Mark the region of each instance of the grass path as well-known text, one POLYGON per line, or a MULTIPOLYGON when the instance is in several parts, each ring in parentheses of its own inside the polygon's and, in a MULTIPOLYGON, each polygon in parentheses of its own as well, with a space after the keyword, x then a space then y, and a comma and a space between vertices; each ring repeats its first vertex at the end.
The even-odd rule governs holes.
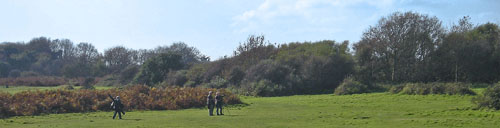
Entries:
POLYGON ((413 127, 417 128, 424 127, 497 127, 500 123, 500 112, 481 110, 473 110, 469 109, 474 106, 469 100, 474 96, 464 96, 430 95, 425 96, 417 95, 396 95, 384 93, 373 93, 369 94, 364 94, 345 96, 323 95, 307 95, 283 97, 260 98, 250 97, 242 97, 243 102, 249 105, 243 107, 239 106, 230 108, 230 114, 226 112, 224 116, 207 117, 207 109, 191 109, 171 111, 139 111, 127 112, 123 120, 111 120, 112 112, 71 113, 69 114, 55 114, 39 116, 32 116, 16 117, 0 120, 0 127, 21 127, 25 128, 34 127, 151 127, 270 127, 311 127, 313 128, 324 127, 413 127))

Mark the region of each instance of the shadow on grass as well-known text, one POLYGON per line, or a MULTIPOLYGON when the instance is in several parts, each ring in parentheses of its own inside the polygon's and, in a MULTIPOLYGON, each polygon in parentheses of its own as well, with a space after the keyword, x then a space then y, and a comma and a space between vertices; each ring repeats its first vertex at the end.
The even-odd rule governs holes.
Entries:
POLYGON ((130 120, 141 121, 143 119, 120 119, 123 120, 130 120))
POLYGON ((242 116, 240 115, 230 115, 226 114, 222 116, 218 116, 221 117, 233 117, 242 116))

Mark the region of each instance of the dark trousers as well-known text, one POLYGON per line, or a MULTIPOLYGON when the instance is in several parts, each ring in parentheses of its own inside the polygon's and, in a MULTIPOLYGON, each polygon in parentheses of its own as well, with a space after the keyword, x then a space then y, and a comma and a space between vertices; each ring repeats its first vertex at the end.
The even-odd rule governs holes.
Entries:
POLYGON ((214 105, 208 105, 209 112, 209 116, 213 116, 213 111, 214 105))
POLYGON ((117 112, 119 116, 119 119, 122 119, 121 114, 123 113, 124 114, 126 113, 121 110, 115 110, 113 117, 113 119, 115 119, 117 112))
POLYGON ((223 115, 222 110, 222 105, 221 104, 217 104, 216 107, 216 111, 217 115, 223 115), (220 114, 219 112, 220 109, 220 114))

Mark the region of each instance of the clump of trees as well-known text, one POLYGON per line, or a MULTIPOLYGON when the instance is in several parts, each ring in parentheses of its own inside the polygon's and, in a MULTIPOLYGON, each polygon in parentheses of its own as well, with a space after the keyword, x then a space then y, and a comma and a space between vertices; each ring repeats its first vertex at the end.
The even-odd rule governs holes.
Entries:
POLYGON ((369 28, 363 35, 361 41, 354 45, 355 54, 359 68, 357 78, 366 83, 375 82, 397 83, 414 82, 433 82, 437 81, 448 82, 471 82, 496 83, 500 78, 499 68, 500 60, 498 57, 500 52, 499 45, 500 47, 500 31, 497 24, 489 23, 475 26, 470 22, 470 18, 466 16, 449 30, 443 28, 438 18, 413 12, 407 12, 403 13, 397 12, 385 17, 381 18, 378 24, 369 28))
POLYGON ((169 53, 152 58, 142 65, 140 72, 135 78, 135 82, 152 86, 158 85, 163 86, 173 86, 194 87, 199 86, 207 88, 228 88, 234 92, 245 95, 264 96, 278 96, 300 94, 307 94, 328 93, 332 92, 347 75, 354 73, 354 60, 351 54, 349 53, 348 42, 338 43, 329 40, 314 42, 301 42, 279 45, 274 45, 265 40, 265 36, 254 36, 252 35, 236 49, 233 56, 229 57, 225 57, 212 62, 205 62, 195 63, 186 68, 180 59, 179 55, 169 53))
MULTIPOLYGON (((273 45, 265 42, 263 36, 250 36, 245 43, 236 50, 234 56, 229 58, 225 58, 205 65, 211 65, 205 67, 211 67, 201 71, 207 71, 201 77, 200 83, 213 83, 214 77, 218 81, 227 81, 220 87, 227 87, 235 92, 246 95, 269 96, 276 96, 300 94, 308 94, 331 93, 347 75, 354 72, 354 61, 348 49, 348 42, 338 43, 329 40, 314 42, 301 42, 279 45, 273 45)), ((199 70, 197 67, 192 70, 199 70)))
POLYGON ((71 81, 77 81, 81 82, 88 77, 95 77, 98 85, 124 85, 132 83, 136 75, 140 70, 141 66, 149 59, 165 53, 179 54, 182 68, 189 68, 192 64, 209 61, 208 57, 201 54, 195 47, 190 47, 182 42, 174 43, 169 46, 161 46, 151 50, 143 49, 136 50, 118 46, 107 49, 103 53, 99 53, 92 44, 83 42, 75 45, 73 42, 67 39, 56 39, 52 40, 45 37, 40 37, 33 39, 26 43, 22 42, 6 42, 0 43, 0 81, 7 81, 0 84, 34 86, 55 86, 65 84, 71 84, 71 81))

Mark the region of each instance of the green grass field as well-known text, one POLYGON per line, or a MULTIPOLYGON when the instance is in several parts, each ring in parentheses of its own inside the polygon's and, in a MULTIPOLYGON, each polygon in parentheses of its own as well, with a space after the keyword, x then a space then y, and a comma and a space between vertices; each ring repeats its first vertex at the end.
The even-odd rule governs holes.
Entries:
MULTIPOLYGON (((55 86, 49 87, 31 86, 10 86, 9 88, 5 88, 5 86, 0 86, 0 92, 7 92, 12 94, 24 91, 32 91, 41 90, 39 91, 48 90, 52 90, 61 88, 64 86, 55 86)), ((109 89, 114 87, 108 86, 95 86, 96 89, 109 89)), ((76 86, 73 88, 77 89, 81 88, 81 86, 76 86)))
POLYGON ((34 127, 152 127, 297 127, 301 128, 306 127, 385 127, 413 127, 417 128, 426 127, 498 127, 500 118, 500 112, 484 110, 471 110, 474 106, 470 100, 475 96, 421 95, 397 95, 385 93, 371 93, 369 94, 349 95, 345 96, 323 95, 306 95, 282 97, 257 98, 253 97, 241 97, 242 101, 249 105, 245 106, 230 107, 230 110, 225 112, 226 116, 217 116, 209 117, 205 108, 199 108, 171 111, 139 111, 127 112, 123 120, 112 120, 112 112, 71 113, 69 114, 54 114, 38 116, 11 117, 0 121, 0 127, 21 127, 25 128, 34 127))

